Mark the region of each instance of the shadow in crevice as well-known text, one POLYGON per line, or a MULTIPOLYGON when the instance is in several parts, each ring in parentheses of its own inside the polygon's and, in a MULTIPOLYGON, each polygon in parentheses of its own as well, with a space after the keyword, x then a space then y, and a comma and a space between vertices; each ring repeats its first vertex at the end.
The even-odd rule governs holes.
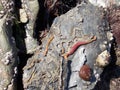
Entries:
POLYGON ((18 53, 19 59, 20 59, 20 63, 18 65, 18 69, 17 82, 17 90, 24 90, 23 83, 22 78, 23 80, 23 68, 26 64, 28 59, 34 55, 32 54, 28 54, 22 53, 18 53))
POLYGON ((69 83, 71 75, 71 65, 72 61, 68 60, 67 65, 67 74, 66 83, 65 90, 68 90, 69 89, 68 85, 69 87, 69 83))
POLYGON ((25 41, 24 41, 26 37, 25 29, 24 28, 24 24, 20 23, 19 24, 18 26, 20 26, 18 27, 15 25, 13 25, 13 35, 15 39, 17 49, 18 48, 19 49, 18 54, 19 59, 18 66, 17 82, 17 90, 24 90, 23 85, 22 78, 23 80, 22 74, 23 76, 23 69, 22 71, 23 68, 26 64, 28 59, 34 55, 32 54, 27 54, 26 48, 25 41), (20 27, 20 30, 18 29, 20 27))
POLYGON ((21 7, 21 1, 19 0, 15 0, 15 18, 13 28, 12 26, 13 32, 13 37, 15 38, 16 46, 19 50, 21 52, 22 52, 26 53, 26 49, 25 40, 26 36, 25 27, 25 23, 21 23, 19 22, 20 20, 19 16, 20 18, 19 14, 19 10, 21 7))
POLYGON ((100 76, 101 80, 97 82, 97 83, 93 90, 110 90, 110 83, 112 79, 119 78, 120 76, 120 67, 116 65, 115 64, 117 59, 114 48, 114 45, 112 45, 111 50, 110 54, 111 52, 111 62, 108 66, 104 68, 103 72, 100 76))
POLYGON ((68 11, 77 5, 78 1, 77 3, 78 0, 56 0, 56 2, 52 7, 52 9, 49 9, 45 3, 47 1, 51 1, 49 0, 38 0, 39 4, 39 9, 40 7, 37 17, 35 30, 33 35, 35 39, 36 38, 40 43, 41 38, 40 35, 42 31, 49 30, 53 22, 56 17, 66 13, 68 11))
POLYGON ((12 28, 13 28, 13 37, 15 38, 16 46, 19 50, 19 52, 27 53, 26 52, 26 47, 25 42, 26 34, 24 26, 26 24, 21 23, 17 24, 19 23, 15 23, 12 28))
POLYGON ((23 75, 22 77, 23 73, 23 69, 22 71, 23 68, 26 64, 28 59, 34 55, 32 54, 27 54, 26 52, 26 48, 25 41, 24 41, 26 37, 25 29, 24 28, 24 24, 20 23, 18 23, 20 24, 16 26, 16 25, 17 24, 13 25, 13 37, 15 38, 16 46, 19 50, 18 53, 19 60, 18 64, 18 68, 17 81, 17 90, 24 90, 23 85, 23 81, 22 83, 23 75), (20 29, 21 30, 18 29, 19 27, 20 29))
POLYGON ((19 20, 19 10, 21 7, 21 0, 15 0, 15 18, 17 19, 14 20, 14 24, 12 28, 13 30, 13 37, 15 38, 16 46, 18 49, 19 50, 18 53, 19 60, 18 65, 18 73, 16 78, 17 80, 16 79, 17 83, 16 81, 17 85, 17 90, 24 90, 23 83, 22 78, 23 80, 23 75, 22 77, 23 73, 23 70, 22 70, 25 65, 26 65, 28 58, 32 57, 33 54, 28 54, 27 55, 26 50, 25 37, 26 39, 25 24, 24 23, 20 23, 19 20))
POLYGON ((120 77, 120 66, 114 66, 112 67, 106 67, 106 68, 102 74, 101 75, 101 80, 98 82, 97 83, 94 89, 92 90, 111 90, 110 87, 110 83, 112 79, 116 79, 120 77))
POLYGON ((40 8, 38 12, 36 23, 36 25, 33 36, 35 37, 33 38, 37 38, 39 42, 39 31, 41 31, 45 29, 44 15, 45 11, 44 2, 46 0, 38 0, 39 4, 39 8, 40 8))

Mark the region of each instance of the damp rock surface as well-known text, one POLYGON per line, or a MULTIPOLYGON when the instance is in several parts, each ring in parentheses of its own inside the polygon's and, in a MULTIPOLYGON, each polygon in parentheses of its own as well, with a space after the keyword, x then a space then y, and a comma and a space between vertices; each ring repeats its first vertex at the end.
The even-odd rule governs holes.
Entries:
POLYGON ((13 20, 12 16, 13 18, 14 5, 14 1, 12 0, 5 0, 7 1, 1 0, 0 5, 0 13, 1 11, 0 16, 0 39, 1 37, 0 42, 0 90, 14 90, 16 89, 16 85, 15 81, 16 83, 17 69, 18 61, 17 50, 14 37, 12 35, 12 30, 13 20))
POLYGON ((49 32, 46 37, 42 39, 42 44, 41 44, 39 49, 34 52, 34 55, 28 60, 26 65, 23 69, 23 85, 25 90, 77 90, 89 90, 94 88, 96 84, 100 79, 99 75, 103 72, 103 68, 102 68, 97 65, 94 64, 96 64, 96 60, 99 54, 100 54, 106 50, 110 52, 112 38, 111 33, 109 30, 108 21, 107 23, 105 15, 104 10, 93 5, 87 2, 82 2, 82 3, 78 5, 74 8, 70 10, 66 13, 56 18, 53 23, 51 27, 49 32), (62 55, 70 50, 70 49, 76 42, 81 41, 85 42, 89 41, 94 37, 92 36, 96 36, 97 39, 92 42, 85 45, 80 46, 73 54, 69 56, 67 60, 65 60, 65 59, 62 55), (81 68, 84 64, 88 64, 93 72, 91 77, 89 81, 85 81, 81 78, 80 78, 78 73, 81 68))

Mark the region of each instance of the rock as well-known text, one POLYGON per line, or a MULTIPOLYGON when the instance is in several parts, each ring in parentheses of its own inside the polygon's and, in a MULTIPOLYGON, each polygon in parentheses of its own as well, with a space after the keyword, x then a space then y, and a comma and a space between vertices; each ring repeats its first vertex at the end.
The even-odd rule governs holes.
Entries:
POLYGON ((119 19, 120 15, 120 6, 117 6, 115 5, 109 9, 109 19, 108 17, 111 29, 112 32, 115 39, 115 43, 117 44, 114 44, 114 48, 116 56, 116 65, 120 65, 120 38, 119 40, 120 36, 120 27, 119 29, 120 23, 120 17, 119 19))
POLYGON ((103 8, 110 7, 112 5, 117 4, 115 5, 120 5, 120 4, 119 0, 89 0, 90 3, 96 6, 101 7, 105 7, 103 8))
POLYGON ((27 53, 33 53, 36 49, 38 46, 37 40, 33 38, 33 33, 35 30, 34 31, 35 27, 35 23, 37 16, 39 8, 39 5, 38 0, 29 0, 31 1, 27 0, 22 0, 22 8, 23 8, 25 12, 23 12, 27 15, 26 18, 24 15, 25 19, 24 17, 24 21, 21 22, 23 22, 28 21, 25 26, 25 30, 26 36, 25 40, 26 50, 27 53))
POLYGON ((109 26, 104 13, 104 9, 94 6, 88 2, 89 3, 82 2, 81 4, 70 10, 66 13, 56 18, 53 23, 49 32, 46 37, 42 39, 42 44, 39 49, 39 50, 34 53, 33 57, 28 60, 27 64, 24 68, 23 81, 24 89, 35 90, 48 90, 52 89, 57 90, 89 90, 94 88, 100 77, 99 77, 103 70, 104 69, 96 65, 95 64, 97 58, 100 53, 106 50, 110 53, 111 43, 111 39, 107 38, 107 32, 111 32, 109 30, 109 26), (93 72, 90 81, 85 81, 80 78, 78 73, 80 69, 84 64, 88 64, 93 72), (95 40, 85 45, 80 46, 73 54, 68 57, 67 62, 62 55, 67 52, 68 52, 71 47, 79 41, 86 42, 92 40, 93 36, 97 36, 97 40, 95 40))
POLYGON ((6 12, 2 13, 3 15, 0 19, 0 90, 14 90, 16 89, 15 85, 16 87, 15 78, 16 80, 17 70, 18 58, 17 54, 17 50, 15 40, 13 36, 12 37, 12 32, 13 18, 14 2, 13 0, 5 0, 7 1, 1 0, 0 5, 1 9, 0 7, 0 11, 4 11, 3 10, 6 12))
POLYGON ((120 88, 120 78, 115 78, 111 80, 110 85, 110 90, 119 90, 120 88))

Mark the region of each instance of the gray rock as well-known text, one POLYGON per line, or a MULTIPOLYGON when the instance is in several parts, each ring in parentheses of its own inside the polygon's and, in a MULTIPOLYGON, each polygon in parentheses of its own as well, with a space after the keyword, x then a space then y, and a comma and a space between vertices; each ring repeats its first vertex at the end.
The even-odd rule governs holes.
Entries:
POLYGON ((120 1, 118 0, 89 0, 90 3, 96 6, 101 7, 101 6, 105 8, 108 7, 112 6, 110 5, 114 5, 114 4, 119 6, 120 5, 120 1))
POLYGON ((37 39, 36 41, 33 37, 33 33, 35 28, 35 23, 37 16, 39 8, 39 5, 38 0, 21 0, 22 4, 22 8, 23 8, 25 12, 23 13, 27 13, 24 15, 27 15, 25 19, 27 20, 25 21, 28 21, 25 26, 25 30, 26 36, 25 40, 26 50, 27 53, 31 53, 35 51, 38 46, 37 39))
POLYGON ((89 90, 94 88, 99 79, 99 76, 102 72, 103 70, 104 69, 96 65, 96 60, 99 54, 100 54, 106 50, 110 53, 111 44, 112 36, 108 39, 107 36, 109 37, 111 33, 110 34, 108 23, 105 18, 106 18, 104 14, 104 10, 101 8, 96 7, 89 3, 84 3, 84 2, 62 15, 60 16, 55 19, 48 34, 45 38, 42 39, 42 45, 41 45, 39 50, 35 52, 34 56, 30 59, 28 60, 27 64, 24 68, 23 81, 24 88, 25 90, 32 89, 34 86, 34 90, 53 90, 51 89, 58 90, 89 90), (90 43, 89 44, 80 46, 73 55, 69 56, 67 62, 62 56, 63 52, 65 53, 78 41, 85 41, 90 40, 92 36, 96 35, 97 39, 97 40, 90 43), (78 73, 81 68, 84 64, 85 64, 89 65, 93 72, 92 76, 90 80, 91 81, 85 81, 80 78, 78 73), (46 45, 48 45, 48 51, 44 57, 44 53, 46 49, 46 45), (49 46, 48 42, 50 38, 52 38, 53 35, 53 41, 52 39, 49 46))
POLYGON ((12 28, 13 18, 14 2, 13 0, 5 0, 7 1, 1 0, 0 5, 1 9, 0 7, 0 11, 4 11, 6 12, 0 14, 4 14, 0 16, 2 16, 0 19, 0 90, 14 90, 16 89, 15 78, 16 80, 17 70, 17 65, 18 59, 17 54, 17 50, 14 38, 12 35, 12 28))

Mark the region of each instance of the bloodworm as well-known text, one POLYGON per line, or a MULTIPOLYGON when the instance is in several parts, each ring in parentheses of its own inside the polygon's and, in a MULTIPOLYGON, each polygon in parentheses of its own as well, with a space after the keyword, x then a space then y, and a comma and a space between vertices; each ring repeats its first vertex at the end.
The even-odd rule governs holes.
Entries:
POLYGON ((71 50, 66 53, 62 55, 66 60, 70 54, 71 55, 77 50, 79 46, 87 44, 92 42, 96 40, 98 38, 96 36, 92 36, 94 37, 92 38, 88 41, 79 41, 73 45, 70 49, 71 50))

